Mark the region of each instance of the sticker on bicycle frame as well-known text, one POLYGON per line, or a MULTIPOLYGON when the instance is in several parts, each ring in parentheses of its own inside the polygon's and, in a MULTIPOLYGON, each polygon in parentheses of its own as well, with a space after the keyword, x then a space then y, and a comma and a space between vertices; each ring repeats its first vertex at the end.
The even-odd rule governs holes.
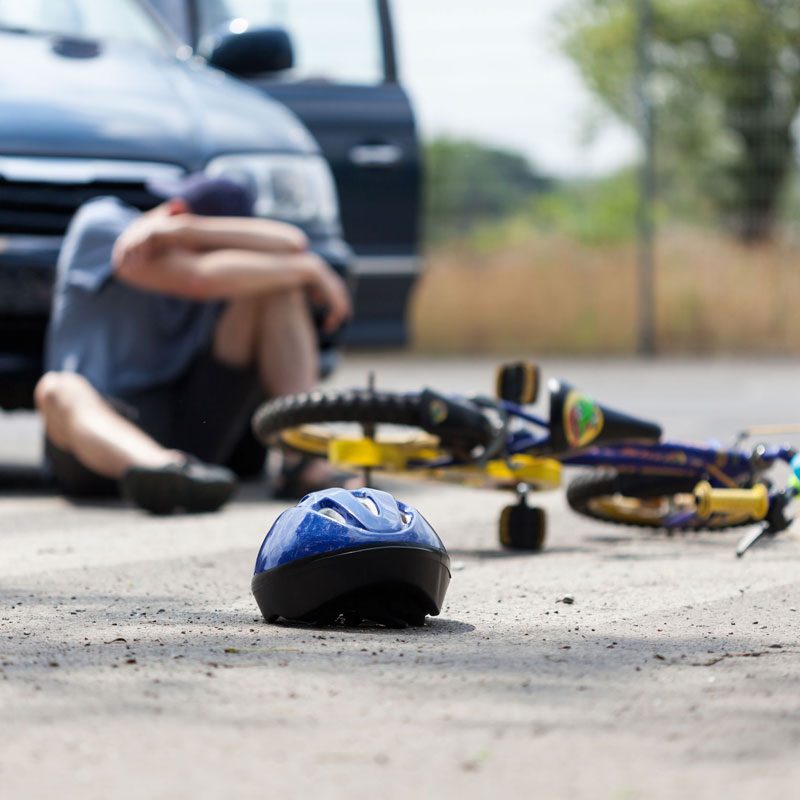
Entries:
POLYGON ((567 441, 571 447, 582 447, 593 441, 602 431, 604 420, 600 407, 590 398, 575 390, 571 390, 564 401, 564 418, 565 434, 567 441))
POLYGON ((437 425, 445 421, 448 415, 448 409, 446 404, 442 400, 436 399, 429 404, 429 411, 432 422, 437 425))

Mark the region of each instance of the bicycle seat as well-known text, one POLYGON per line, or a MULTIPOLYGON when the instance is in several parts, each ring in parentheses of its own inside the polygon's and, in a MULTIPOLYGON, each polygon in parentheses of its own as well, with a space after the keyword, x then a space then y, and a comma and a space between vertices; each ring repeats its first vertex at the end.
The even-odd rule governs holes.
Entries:
POLYGON ((601 405, 582 392, 568 384, 552 379, 548 385, 550 396, 550 438, 552 449, 556 452, 625 441, 639 441, 654 442, 660 440, 663 431, 659 425, 632 417, 601 405))

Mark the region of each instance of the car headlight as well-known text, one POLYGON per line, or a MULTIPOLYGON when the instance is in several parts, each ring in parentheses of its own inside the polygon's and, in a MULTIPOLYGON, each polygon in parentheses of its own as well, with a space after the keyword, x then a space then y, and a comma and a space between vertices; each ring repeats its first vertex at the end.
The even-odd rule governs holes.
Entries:
POLYGON ((208 163, 205 172, 212 177, 226 176, 250 184, 256 195, 255 212, 257 216, 273 218, 305 226, 320 224, 330 225, 338 222, 338 204, 334 181, 328 163, 319 155, 264 155, 238 154, 217 157, 208 163))

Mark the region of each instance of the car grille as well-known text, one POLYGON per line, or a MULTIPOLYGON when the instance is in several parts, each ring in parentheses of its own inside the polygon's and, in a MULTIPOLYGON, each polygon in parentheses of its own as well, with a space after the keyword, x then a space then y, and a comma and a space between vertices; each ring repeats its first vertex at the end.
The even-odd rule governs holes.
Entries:
POLYGON ((107 195, 116 196, 126 203, 145 211, 159 202, 147 189, 144 182, 95 181, 88 183, 54 183, 6 180, 0 177, 0 234, 18 234, 52 236, 63 236, 71 218, 79 206, 95 197, 107 195))
POLYGON ((17 234, 18 236, 62 237, 74 213, 82 204, 96 197, 106 195, 116 196, 126 203, 143 210, 151 209, 159 200, 146 189, 150 181, 172 181, 183 174, 183 169, 176 165, 152 162, 72 158, 42 158, 19 156, 7 156, 0 154, 0 236, 17 234))

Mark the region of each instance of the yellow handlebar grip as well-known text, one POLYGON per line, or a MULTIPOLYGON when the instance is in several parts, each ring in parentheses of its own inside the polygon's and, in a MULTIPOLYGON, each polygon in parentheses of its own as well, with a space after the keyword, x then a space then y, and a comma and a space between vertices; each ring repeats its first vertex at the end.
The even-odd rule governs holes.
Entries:
POLYGON ((703 481, 696 486, 694 492, 698 516, 707 517, 714 513, 737 513, 746 514, 754 520, 761 520, 766 517, 769 507, 769 495, 766 485, 758 484, 750 489, 713 489, 709 482, 703 481))

